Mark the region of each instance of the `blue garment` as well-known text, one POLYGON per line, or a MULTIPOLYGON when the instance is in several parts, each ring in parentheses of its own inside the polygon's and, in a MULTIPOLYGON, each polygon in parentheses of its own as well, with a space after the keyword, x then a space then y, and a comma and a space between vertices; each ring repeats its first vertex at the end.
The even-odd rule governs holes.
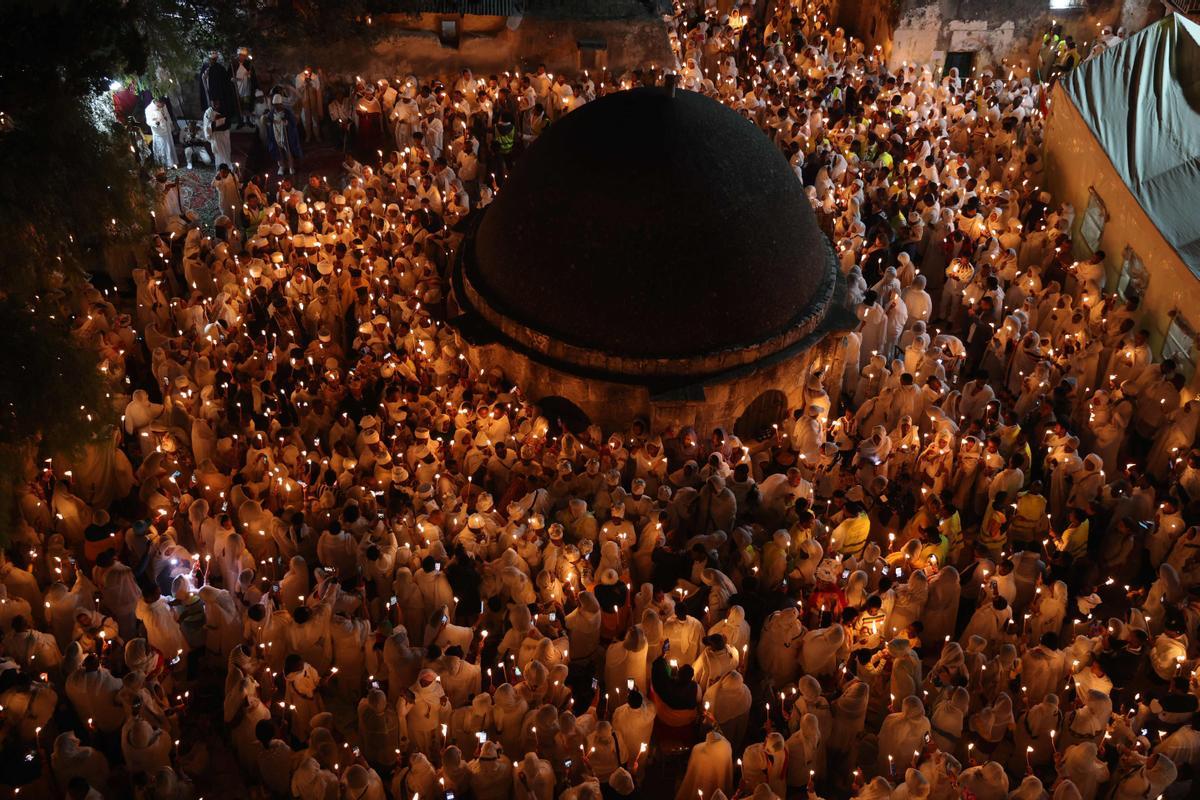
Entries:
MULTIPOLYGON (((287 118, 287 129, 288 147, 294 160, 299 160, 302 155, 298 126, 294 114, 286 106, 279 109, 287 118)), ((278 161, 282 155, 275 139, 273 117, 277 110, 271 110, 265 113, 265 122, 267 133, 267 144, 271 157, 278 161)))

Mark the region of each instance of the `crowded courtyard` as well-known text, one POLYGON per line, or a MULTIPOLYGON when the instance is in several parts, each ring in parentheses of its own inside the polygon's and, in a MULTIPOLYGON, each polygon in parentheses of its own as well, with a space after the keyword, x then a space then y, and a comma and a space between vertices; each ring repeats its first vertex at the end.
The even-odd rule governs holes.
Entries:
POLYGON ((466 63, 427 74, 343 74, 300 60, 270 74, 238 40, 196 54, 200 117, 184 124, 180 98, 116 80, 101 95, 150 197, 140 244, 88 269, 88 280, 38 295, 95 363, 112 420, 81 446, 58 454, 34 437, 20 452, 0 572, 1 790, 23 798, 422 800, 917 798, 1132 800, 1193 797, 1200 750, 1200 413, 1190 347, 1162 334, 1145 292, 1174 281, 1149 258, 1142 273, 1092 241, 1094 212, 1056 193, 1048 122, 1108 65, 1170 28, 1181 38, 1198 28, 1171 15, 1139 32, 1098 25, 1086 43, 1052 31, 1002 67, 896 62, 839 23, 824 0, 744 5, 677 0, 662 20, 670 61, 564 71, 531 62, 496 71, 466 63))

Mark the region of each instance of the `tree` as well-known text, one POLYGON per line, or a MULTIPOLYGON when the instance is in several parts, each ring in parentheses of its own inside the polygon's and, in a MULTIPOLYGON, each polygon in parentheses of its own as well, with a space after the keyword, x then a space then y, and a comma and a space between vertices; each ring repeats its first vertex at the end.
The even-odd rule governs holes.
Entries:
POLYGON ((0 333, 4 346, 0 358, 0 538, 11 533, 15 508, 13 489, 31 477, 23 471, 35 449, 44 457, 75 451, 114 423, 110 390, 99 368, 97 354, 77 340, 71 329, 80 308, 78 291, 90 274, 102 269, 105 249, 123 243, 148 244, 148 186, 124 128, 113 117, 108 91, 115 79, 149 74, 148 86, 190 73, 204 47, 229 27, 236 11, 234 1, 192 2, 188 0, 7 0, 0 11, 0 176, 0 238, 4 243, 4 256, 0 261, 0 333))

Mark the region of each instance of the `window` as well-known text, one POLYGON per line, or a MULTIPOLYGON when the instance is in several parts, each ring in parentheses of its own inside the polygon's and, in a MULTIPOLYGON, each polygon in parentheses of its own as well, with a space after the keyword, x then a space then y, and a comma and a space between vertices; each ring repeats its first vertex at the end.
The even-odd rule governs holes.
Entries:
POLYGON ((1103 230, 1108 218, 1106 209, 1102 200, 1092 187, 1089 187, 1089 201, 1080 226, 1079 232, 1082 240, 1093 254, 1100 249, 1100 241, 1103 230))
POLYGON ((1085 3, 1084 0, 1049 0, 1049 9, 1057 11, 1062 10, 1070 10, 1083 8, 1085 3))
POLYGON ((943 70, 943 77, 950 74, 951 69, 957 68, 959 78, 964 79, 969 78, 973 72, 976 55, 976 51, 952 51, 947 54, 943 70))
POLYGON ((585 70, 592 71, 602 71, 608 67, 608 58, 607 41, 603 39, 581 39, 577 41, 578 60, 577 69, 581 71, 585 70))
POLYGON ((1171 319, 1164 338, 1161 355, 1161 359, 1174 359, 1181 373, 1190 378, 1195 369, 1195 363, 1194 354, 1196 342, 1196 333, 1179 311, 1175 310, 1171 314, 1171 319))
POLYGON ((1127 299, 1131 296, 1144 297, 1150 280, 1150 275, 1141 259, 1128 245, 1124 251, 1120 276, 1117 287, 1117 292, 1121 298, 1127 299))

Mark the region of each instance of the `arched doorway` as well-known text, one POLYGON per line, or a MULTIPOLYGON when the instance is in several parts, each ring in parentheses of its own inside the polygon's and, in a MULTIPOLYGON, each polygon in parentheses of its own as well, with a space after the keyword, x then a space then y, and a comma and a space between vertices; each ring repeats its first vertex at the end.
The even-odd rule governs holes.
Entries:
POLYGON ((763 392, 749 404, 734 425, 734 433, 743 440, 756 439, 769 432, 772 425, 780 423, 786 413, 787 403, 786 395, 780 390, 772 389, 763 392))
POLYGON ((560 396, 547 396, 536 402, 542 413, 550 423, 550 436, 560 436, 565 430, 575 434, 583 432, 590 424, 590 419, 586 413, 573 402, 560 396))

